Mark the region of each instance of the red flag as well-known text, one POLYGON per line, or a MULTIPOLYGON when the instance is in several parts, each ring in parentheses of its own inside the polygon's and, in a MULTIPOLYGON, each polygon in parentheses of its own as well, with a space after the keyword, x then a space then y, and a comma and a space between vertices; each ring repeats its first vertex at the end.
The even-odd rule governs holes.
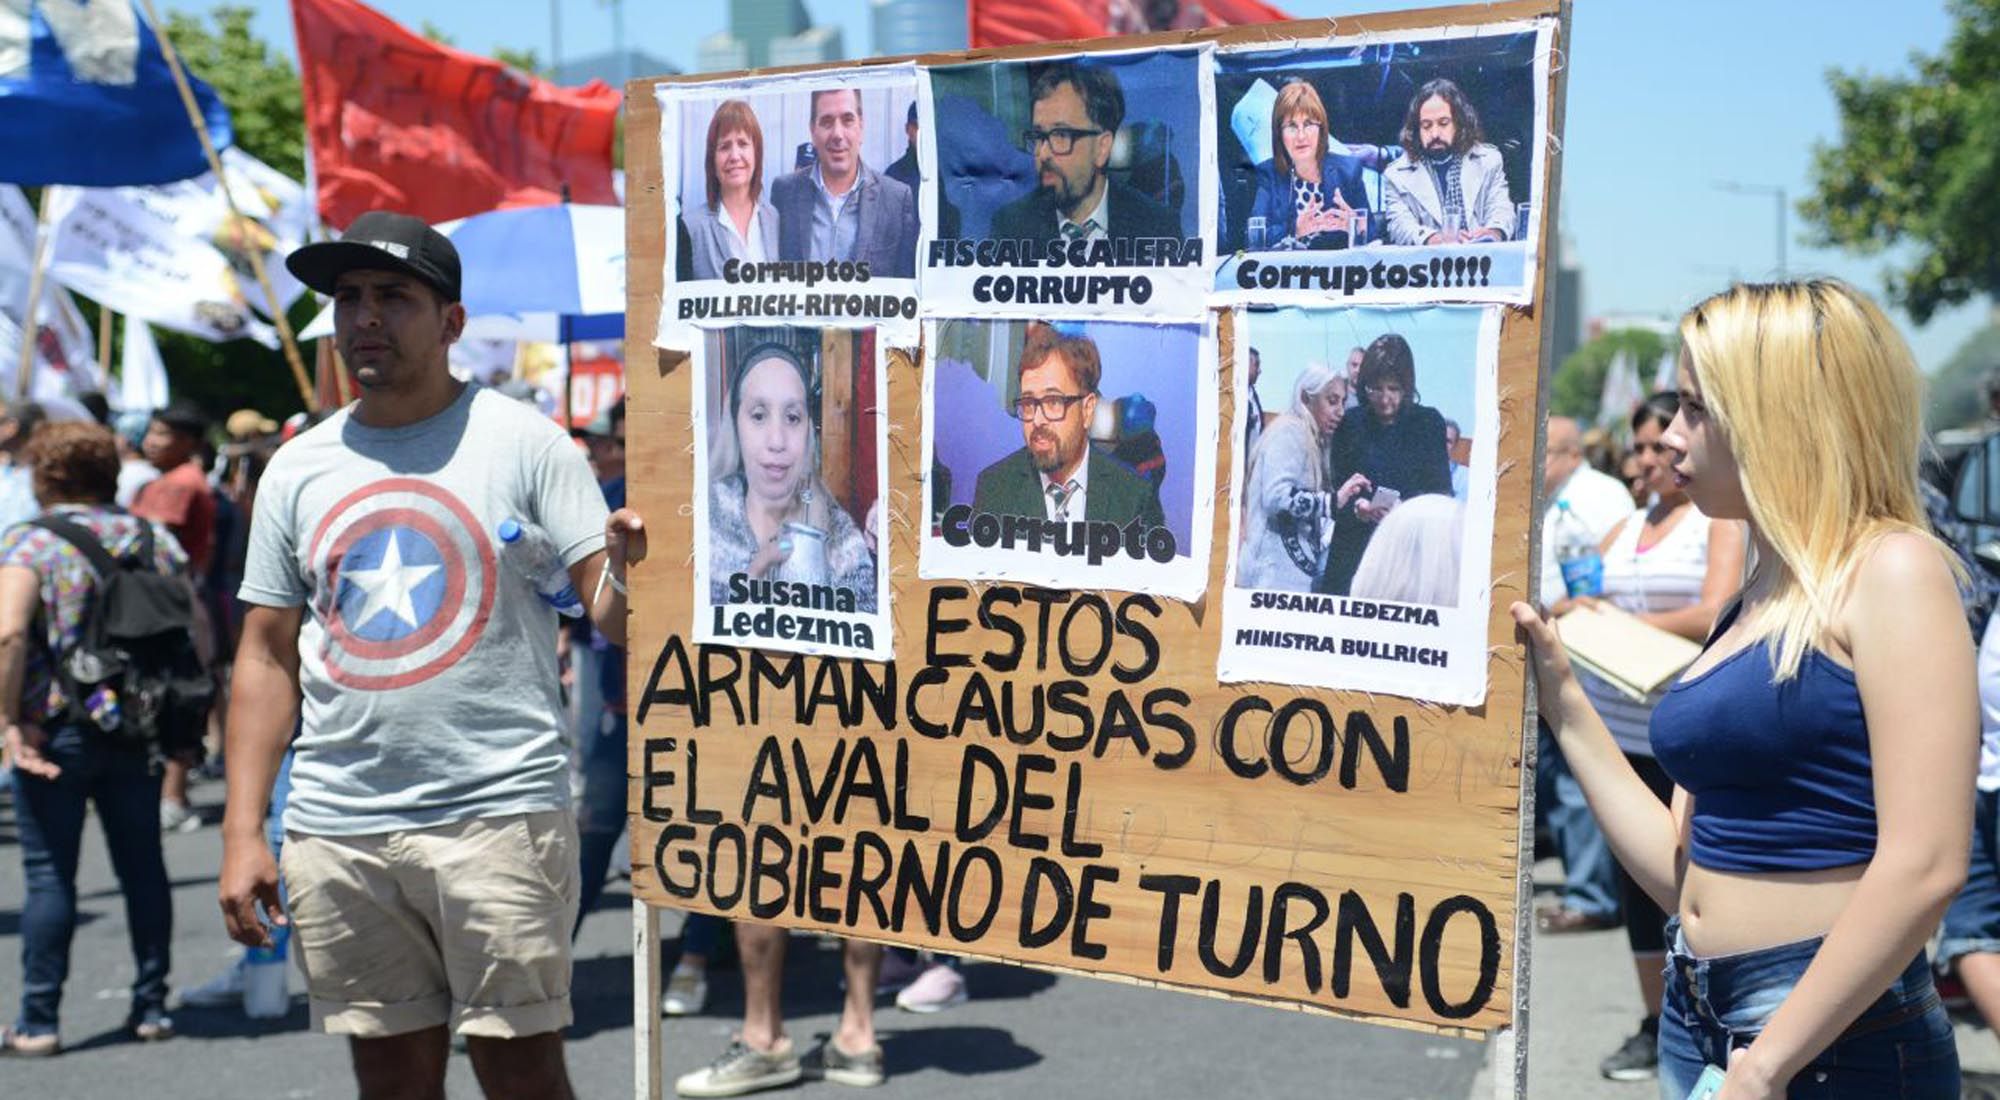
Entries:
POLYGON ((1160 18, 1145 10, 1159 6, 1146 0, 968 0, 970 43, 974 48, 1111 36, 1166 30, 1192 29, 1289 20, 1289 16, 1261 0, 1179 0, 1172 14, 1160 18))
POLYGON ((320 216, 340 228, 368 209, 392 209, 437 222, 504 207, 561 202, 563 185, 577 203, 614 204, 611 148, 620 93, 598 80, 579 88, 562 88, 515 72, 496 61, 430 42, 355 0, 293 0, 293 11, 320 216))

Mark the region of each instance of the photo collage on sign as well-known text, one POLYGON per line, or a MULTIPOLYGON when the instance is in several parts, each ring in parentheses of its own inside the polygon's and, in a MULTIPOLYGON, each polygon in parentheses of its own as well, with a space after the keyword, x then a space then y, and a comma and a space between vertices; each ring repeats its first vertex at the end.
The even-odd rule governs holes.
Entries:
POLYGON ((668 247, 658 346, 692 352, 696 394, 697 636, 705 642, 880 660, 893 654, 890 575, 1130 592, 1197 602, 1223 570, 1220 679, 1383 691, 1456 704, 1483 699, 1494 495, 1500 307, 1529 303, 1540 257, 1551 20, 1288 43, 1286 48, 1185 46, 929 66, 908 64, 658 85, 668 247), (886 351, 921 348, 921 486, 889 491, 886 351), (1236 311, 1229 401, 1221 393, 1217 311, 1236 311), (891 496, 895 524, 917 524, 916 562, 888 562, 891 496), (1228 484, 1217 485, 1221 446, 1231 447, 1228 484))

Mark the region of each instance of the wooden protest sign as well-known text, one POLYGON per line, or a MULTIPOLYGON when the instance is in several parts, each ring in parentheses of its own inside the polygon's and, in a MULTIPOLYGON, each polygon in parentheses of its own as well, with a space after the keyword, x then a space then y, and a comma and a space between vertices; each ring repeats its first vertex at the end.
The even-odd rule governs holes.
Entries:
MULTIPOLYGON (((1217 443, 1208 591, 1191 602, 1121 590, 918 578, 919 544, 932 515, 924 499, 925 359, 834 327, 793 354, 830 363, 822 412, 828 437, 883 418, 882 472, 883 592, 893 626, 893 662, 694 643, 694 626, 713 610, 695 584, 698 447, 710 447, 717 386, 739 386, 736 376, 695 377, 705 358, 728 351, 720 334, 692 356, 653 348, 670 236, 654 80, 628 86, 628 495, 650 530, 651 556, 633 570, 629 665, 631 813, 635 893, 647 903, 999 959, 1451 1034, 1481 1035, 1515 1020, 1523 891, 1524 656, 1505 607, 1530 593, 1542 360, 1540 274, 1528 306, 1489 306, 1498 316, 1492 529, 1483 703, 1444 707, 1390 695, 1217 680, 1236 448, 1217 443)), ((1551 0, 1092 42, 1091 51, 1302 41, 1549 20, 1556 57, 1567 50, 1566 9, 1551 0)), ((1236 315, 1211 310, 1221 381, 1219 441, 1241 437, 1235 402, 1236 315)), ((1546 257, 1554 204, 1558 141, 1535 148, 1543 203, 1529 230, 1546 257)), ((1056 56, 1086 47, 1071 44, 919 57, 919 66, 1056 56)), ((1561 64, 1546 67, 1547 136, 1560 137, 1561 64)), ((869 502, 866 478, 844 467, 819 472, 869 502)))

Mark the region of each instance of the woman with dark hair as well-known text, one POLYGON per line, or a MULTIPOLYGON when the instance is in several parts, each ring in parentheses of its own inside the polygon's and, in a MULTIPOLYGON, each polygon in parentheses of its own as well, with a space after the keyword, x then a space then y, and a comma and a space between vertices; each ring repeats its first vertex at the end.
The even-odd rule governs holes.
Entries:
MULTIPOLYGON (((97 579, 85 553, 52 531, 33 522, 18 524, 0 535, 0 690, 7 690, 0 754, 12 769, 26 889, 21 921, 23 972, 21 1014, 0 1035, 0 1053, 33 1056, 59 1052, 58 1013, 77 916, 76 880, 87 805, 94 804, 121 889, 136 968, 127 1027, 139 1040, 161 1040, 174 1034, 166 1008, 172 917, 170 892, 161 845, 159 761, 143 747, 110 743, 103 734, 64 719, 71 705, 54 670, 78 643, 97 579)), ((95 424, 65 421, 39 427, 22 453, 43 513, 85 529, 116 559, 145 555, 160 573, 183 574, 188 563, 177 542, 157 523, 136 518, 114 504, 120 464, 112 433, 95 424)))
POLYGON ((715 429, 711 447, 708 526, 710 598, 718 607, 728 602, 729 579, 734 574, 850 589, 858 611, 873 612, 877 605, 876 562, 861 531, 820 480, 816 390, 810 367, 789 349, 769 343, 744 354, 728 375, 727 406, 715 429))
POLYGON ((1363 477, 1371 492, 1353 499, 1337 517, 1327 562, 1315 591, 1346 595, 1374 529, 1400 501, 1431 493, 1451 496, 1451 478, 1443 416, 1435 409, 1421 404, 1414 374, 1413 352, 1404 337, 1391 333, 1376 338, 1364 351, 1358 379, 1363 406, 1343 421, 1333 437, 1331 484, 1344 484, 1357 473, 1363 477))
POLYGON ((777 258, 778 217, 775 208, 763 198, 763 135, 754 111, 744 100, 727 100, 718 107, 708 126, 704 156, 706 203, 690 203, 683 199, 682 217, 692 255, 691 271, 694 279, 719 279, 728 259, 756 262, 777 258))
MULTIPOLYGON (((1250 209, 1250 219, 1263 219, 1266 249, 1336 249, 1349 247, 1356 211, 1368 211, 1368 196, 1362 173, 1365 168, 1379 169, 1401 152, 1393 147, 1365 146, 1356 154, 1330 152, 1329 119, 1320 95, 1308 81, 1294 80, 1284 85, 1274 101, 1270 123, 1272 158, 1256 166, 1257 191, 1250 209)), ((1256 247, 1246 221, 1243 242, 1254 251, 1256 247)))
MULTIPOLYGON (((1675 477, 1661 439, 1681 407, 1676 391, 1652 394, 1631 416, 1632 442, 1651 501, 1614 526, 1602 541, 1603 601, 1657 628, 1697 642, 1706 638, 1727 600, 1742 584, 1746 540, 1741 523, 1714 523, 1695 506, 1675 477)), ((1645 1014, 1637 1031, 1599 1065, 1602 1075, 1612 1080, 1641 1080, 1654 1076, 1663 983, 1665 914, 1621 867, 1622 909, 1645 1014)), ((1654 756, 1647 730, 1660 693, 1638 701, 1585 670, 1577 671, 1585 693, 1629 763, 1663 805, 1669 803, 1673 784, 1654 756)), ((1550 611, 1555 617, 1594 599, 1585 597, 1560 600, 1550 611)))

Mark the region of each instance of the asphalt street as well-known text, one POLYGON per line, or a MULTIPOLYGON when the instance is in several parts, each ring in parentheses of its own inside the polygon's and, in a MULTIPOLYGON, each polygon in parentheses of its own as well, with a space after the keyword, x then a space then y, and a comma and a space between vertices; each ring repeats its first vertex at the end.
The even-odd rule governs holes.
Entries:
MULTIPOLYGON (((1497 1094, 1485 1044, 997 964, 968 963, 971 1002, 930 1017, 901 1013, 884 997, 879 1018, 891 1080, 875 1097, 1074 1097, 1144 1100, 1226 1096, 1312 1096, 1359 1100, 1484 1100, 1497 1094)), ((144 1046, 121 1033, 131 969, 122 902, 93 821, 79 879, 80 915, 63 1013, 64 1055, 44 1061, 0 1060, 0 1096, 58 1100, 254 1097, 270 1100, 353 1096, 343 1043, 311 1032, 297 980, 288 1017, 252 1022, 235 1010, 177 1011, 178 1039, 144 1046)), ((1531 996, 1530 1097, 1653 1100, 1651 1084, 1614 1084, 1598 1078, 1595 1061, 1615 1046, 1637 1019, 1636 991, 1619 932, 1539 938, 1531 996)), ((629 897, 616 881, 586 925, 577 952, 569 1064, 581 1098, 630 1097, 633 1077, 629 897)), ((175 985, 198 984, 231 958, 214 902, 221 785, 210 783, 194 791, 209 826, 165 841, 176 906, 175 985)), ((794 937, 786 995, 794 1039, 809 1043, 833 1028, 839 1003, 837 949, 814 936, 794 937)), ((664 1057, 670 1076, 712 1059, 726 1041, 742 1003, 735 974, 721 972, 704 1015, 666 1022, 664 1057)), ((18 940, 22 874, 9 803, 0 795, 0 1012, 11 1021, 19 996, 18 940)), ((2000 1047, 1989 1033, 1963 1026, 1960 1046, 1977 1082, 2000 1087, 2000 1047)), ((463 1054, 452 1056, 448 1095, 469 1098, 480 1095, 463 1054)), ((775 1095, 841 1096, 850 1090, 820 1082, 775 1095)), ((663 920, 669 958, 680 919, 669 912, 663 920)))
MULTIPOLYGON (((1465 1096, 1480 1068, 1483 1044, 995 964, 967 963, 971 1002, 933 1016, 901 1014, 885 996, 879 1020, 890 1078, 872 1097, 1094 1097, 1169 1100, 1176 1097, 1324 1095, 1333 1081, 1340 1096, 1407 1100, 1465 1096)), ((63 1010, 64 1055, 43 1061, 0 1061, 0 1096, 60 1100, 256 1097, 267 1100, 353 1096, 344 1044, 310 1031, 296 973, 291 1014, 281 1020, 250 1021, 234 1010, 176 1011, 179 1039, 142 1046, 121 1033, 131 972, 122 902, 93 820, 79 878, 80 916, 63 1010)), ((633 1078, 629 896, 615 880, 578 942, 574 983, 576 1021, 568 1034, 568 1062, 580 1098, 630 1097, 633 1078)), ((176 986, 199 984, 232 957, 214 904, 221 786, 197 785, 194 800, 211 824, 198 832, 168 836, 165 843, 175 902, 174 979, 176 986)), ((834 1028, 839 1004, 837 949, 814 936, 794 937, 786 993, 794 1039, 809 1042, 834 1028)), ((735 973, 717 973, 707 1013, 665 1023, 668 1074, 697 1067, 721 1052, 742 1005, 735 973)), ((0 1011, 11 1021, 20 997, 19 916, 23 882, 10 805, 0 798, 0 1011)), ((447 1083, 453 1100, 480 1095, 464 1055, 454 1054, 447 1083)), ((788 1090, 782 1095, 852 1096, 843 1086, 819 1083, 788 1090)), ((662 923, 667 955, 675 951, 679 917, 669 912, 662 923)))

